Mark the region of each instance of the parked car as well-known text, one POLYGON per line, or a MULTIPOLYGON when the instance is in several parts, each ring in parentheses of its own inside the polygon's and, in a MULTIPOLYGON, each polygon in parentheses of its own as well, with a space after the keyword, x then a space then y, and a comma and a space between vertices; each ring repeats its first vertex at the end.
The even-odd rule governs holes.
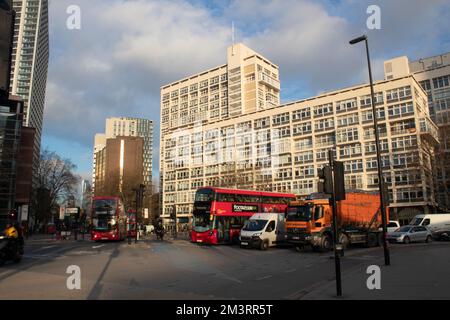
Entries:
MULTIPOLYGON (((392 220, 388 222, 387 227, 387 232, 390 233, 396 231, 399 227, 400 229, 400 225, 399 221, 394 221, 392 220)), ((379 230, 382 231, 382 226, 381 227, 380 225, 379 230)))
POLYGON ((392 243, 403 243, 408 244, 412 242, 422 242, 420 241, 428 242, 432 241, 432 235, 430 230, 425 227, 421 226, 416 226, 408 225, 399 228, 395 231, 387 234, 387 240, 392 243))
POLYGON ((450 229, 448 230, 442 230, 435 233, 433 233, 433 237, 438 240, 441 241, 450 241, 450 229))

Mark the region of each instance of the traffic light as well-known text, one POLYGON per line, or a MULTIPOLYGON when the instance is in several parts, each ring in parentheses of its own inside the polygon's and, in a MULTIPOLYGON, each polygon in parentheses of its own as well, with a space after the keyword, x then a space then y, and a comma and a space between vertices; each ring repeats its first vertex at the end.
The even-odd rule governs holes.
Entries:
POLYGON ((333 192, 332 170, 331 166, 326 166, 318 169, 318 177, 323 181, 319 181, 318 190, 320 192, 328 194, 332 194, 333 192))
POLYGON ((345 200, 346 196, 345 189, 344 167, 344 163, 339 161, 335 161, 333 162, 334 172, 335 196, 336 201, 345 200))

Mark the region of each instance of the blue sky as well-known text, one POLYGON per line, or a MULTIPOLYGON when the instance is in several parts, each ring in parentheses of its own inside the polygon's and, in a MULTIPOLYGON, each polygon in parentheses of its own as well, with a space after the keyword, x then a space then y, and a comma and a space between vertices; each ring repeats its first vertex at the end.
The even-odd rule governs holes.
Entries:
POLYGON ((382 61, 397 56, 406 55, 412 60, 450 51, 450 0, 390 0, 382 1, 326 0, 189 0, 50 0, 50 59, 42 145, 73 161, 78 167, 79 174, 86 178, 91 177, 93 137, 95 133, 104 131, 105 118, 112 116, 133 116, 151 119, 156 122, 155 139, 154 175, 158 175, 159 119, 159 90, 162 85, 226 62, 226 49, 231 43, 231 22, 235 23, 237 41, 246 44, 280 66, 282 103, 305 98, 327 91, 367 81, 367 72, 363 46, 352 47, 347 44, 349 40, 364 33, 369 34, 375 77, 382 78, 382 61), (366 26, 367 8, 371 3, 381 7, 381 30, 368 30, 366 26), (81 30, 66 29, 68 5, 78 5, 81 10, 81 30))

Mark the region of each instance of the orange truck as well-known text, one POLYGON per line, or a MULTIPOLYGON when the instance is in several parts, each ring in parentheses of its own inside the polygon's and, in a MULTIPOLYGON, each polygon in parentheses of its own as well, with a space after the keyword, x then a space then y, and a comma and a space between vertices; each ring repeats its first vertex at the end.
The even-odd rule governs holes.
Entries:
MULTIPOLYGON (((291 202, 286 211, 286 231, 285 240, 298 248, 309 246, 318 251, 327 251, 332 249, 332 227, 333 215, 329 197, 328 195, 320 194, 313 194, 308 197, 307 200, 291 202)), ((359 244, 369 247, 376 246, 382 244, 382 233, 380 227, 382 223, 380 208, 380 201, 379 194, 367 192, 347 192, 345 200, 337 201, 337 221, 339 238, 339 242, 345 248, 351 245, 359 244)))

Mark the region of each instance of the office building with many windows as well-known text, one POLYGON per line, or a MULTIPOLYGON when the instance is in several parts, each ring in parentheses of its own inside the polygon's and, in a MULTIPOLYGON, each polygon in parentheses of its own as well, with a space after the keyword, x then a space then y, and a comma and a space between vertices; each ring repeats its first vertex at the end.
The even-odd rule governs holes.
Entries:
MULTIPOLYGON (((328 151, 333 148, 337 159, 345 163, 345 179, 347 189, 378 190, 377 164, 370 92, 370 86, 366 84, 327 93, 307 99, 282 105, 273 103, 270 96, 255 94, 258 102, 249 111, 244 104, 238 113, 215 117, 211 116, 210 104, 204 104, 207 119, 193 117, 183 122, 184 117, 179 117, 182 103, 187 103, 187 116, 195 105, 200 109, 201 89, 190 91, 190 86, 182 86, 181 81, 161 88, 161 167, 162 217, 168 219, 174 209, 178 218, 187 218, 191 216, 195 190, 202 186, 213 186, 283 192, 292 192, 302 197, 317 191, 317 170, 328 163, 328 151)), ((384 179, 388 187, 392 217, 408 219, 418 213, 434 211, 436 206, 435 173, 435 148, 439 144, 437 127, 430 118, 427 102, 427 95, 413 75, 375 82, 375 96, 381 141, 382 163, 384 179)), ((275 96, 279 96, 278 74, 274 71, 269 80, 264 80, 264 71, 269 65, 268 60, 253 54, 254 67, 248 69, 245 64, 239 67, 244 84, 241 88, 241 97, 246 97, 246 89, 263 87, 267 92, 277 90, 275 96)), ((230 73, 225 66, 214 70, 213 78, 222 73, 228 75, 228 84, 219 84, 219 92, 230 86, 230 73)), ((203 81, 210 73, 206 72, 199 81, 203 81)), ((182 81, 193 81, 200 75, 182 81)), ((210 98, 209 89, 205 97, 210 98)))
POLYGON ((406 56, 401 57, 386 61, 384 65, 386 79, 412 74, 427 93, 431 119, 436 123, 439 128, 439 136, 440 144, 436 151, 437 177, 437 200, 439 205, 442 210, 450 210, 450 53, 424 58, 416 61, 410 62, 406 56))

